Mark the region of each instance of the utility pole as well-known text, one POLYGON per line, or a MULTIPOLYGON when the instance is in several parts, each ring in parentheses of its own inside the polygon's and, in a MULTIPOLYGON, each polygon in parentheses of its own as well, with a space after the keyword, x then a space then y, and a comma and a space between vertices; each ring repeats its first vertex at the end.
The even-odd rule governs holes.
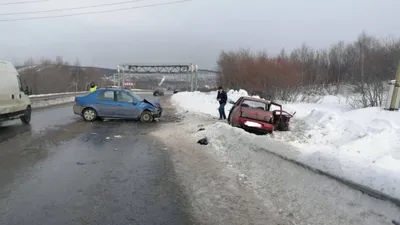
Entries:
POLYGON ((79 74, 79 69, 77 66, 76 77, 76 81, 75 86, 76 88, 75 87, 75 92, 78 92, 78 88, 79 74))
POLYGON ((193 92, 193 84, 194 86, 193 81, 193 77, 194 79, 193 74, 194 70, 194 66, 191 62, 190 67, 190 84, 191 82, 190 87, 190 91, 193 92))
POLYGON ((195 91, 197 91, 198 85, 198 72, 197 74, 198 69, 198 65, 196 63, 194 70, 195 68, 195 91))
POLYGON ((186 91, 188 91, 189 87, 189 71, 187 71, 186 76, 186 91))
POLYGON ((125 89, 125 70, 124 65, 122 69, 123 71, 122 84, 122 88, 125 89))
POLYGON ((78 92, 79 78, 80 68, 80 64, 78 60, 77 59, 74 65, 76 70, 75 73, 75 92, 78 92))
POLYGON ((394 82, 390 84, 394 85, 393 89, 393 93, 389 93, 392 91, 389 91, 388 101, 389 99, 390 101, 390 105, 388 109, 389 110, 398 110, 398 100, 397 100, 399 96, 398 95, 400 84, 400 62, 399 64, 396 72, 396 76, 394 82))
MULTIPOLYGON (((119 76, 120 70, 120 65, 117 65, 117 76, 119 76)), ((114 74, 114 86, 116 86, 116 74, 114 74)))

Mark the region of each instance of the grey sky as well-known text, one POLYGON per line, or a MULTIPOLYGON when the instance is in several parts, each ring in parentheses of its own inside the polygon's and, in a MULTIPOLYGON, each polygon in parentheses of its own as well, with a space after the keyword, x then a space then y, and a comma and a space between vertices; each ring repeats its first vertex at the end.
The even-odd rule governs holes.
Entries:
MULTIPOLYGON (((21 63, 30 56, 37 58, 44 56, 53 58, 59 55, 72 62, 78 57, 83 65, 115 68, 118 63, 197 63, 200 68, 214 68, 216 59, 221 50, 229 50, 243 47, 255 50, 266 50, 271 54, 276 54, 283 47, 289 50, 299 46, 304 42, 315 48, 325 47, 340 40, 354 41, 362 30, 379 37, 400 36, 398 13, 400 1, 395 0, 273 0, 194 0, 186 3, 110 13, 38 20, 9 22, 0 22, 0 59, 21 63)), ((0 13, 29 11, 82 6, 114 2, 120 2, 125 0, 50 0, 41 3, 7 6, 0 6, 0 13)), ((139 3, 109 7, 111 9, 173 1, 175 0, 145 0, 139 3)), ((97 11, 107 8, 95 8, 86 10, 40 14, 47 15, 66 14, 74 12, 97 11)), ((1 19, 39 16, 33 15, 0 16, 1 19)), ((12 0, 0 0, 0 3, 14 1, 12 0)))

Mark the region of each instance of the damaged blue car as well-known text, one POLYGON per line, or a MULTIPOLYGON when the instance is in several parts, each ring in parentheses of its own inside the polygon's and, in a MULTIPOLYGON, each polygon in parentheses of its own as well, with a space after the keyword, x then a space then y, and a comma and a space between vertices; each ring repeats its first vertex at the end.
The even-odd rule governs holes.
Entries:
POLYGON ((162 113, 162 108, 159 102, 155 102, 149 101, 135 94, 129 90, 114 88, 101 88, 84 96, 75 97, 75 103, 73 106, 73 110, 74 114, 82 116, 85 121, 95 121, 95 120, 108 118, 115 119, 137 119, 143 122, 149 123, 160 117, 162 113))

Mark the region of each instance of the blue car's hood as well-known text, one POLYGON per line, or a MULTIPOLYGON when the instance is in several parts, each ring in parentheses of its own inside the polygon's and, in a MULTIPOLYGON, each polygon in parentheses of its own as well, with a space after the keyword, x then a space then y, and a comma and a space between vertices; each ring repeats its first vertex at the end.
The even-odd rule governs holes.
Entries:
POLYGON ((159 102, 160 101, 150 101, 146 99, 144 99, 143 102, 147 103, 155 107, 160 108, 161 106, 159 102))

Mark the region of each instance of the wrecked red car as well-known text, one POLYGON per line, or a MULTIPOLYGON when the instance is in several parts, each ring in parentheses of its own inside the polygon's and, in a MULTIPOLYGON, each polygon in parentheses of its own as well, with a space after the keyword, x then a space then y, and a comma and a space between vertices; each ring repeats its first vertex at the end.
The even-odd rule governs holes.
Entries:
POLYGON ((235 127, 239 127, 245 130, 250 132, 265 133, 271 133, 276 130, 281 131, 289 131, 289 120, 293 117, 295 113, 291 114, 283 110, 281 105, 277 103, 267 100, 250 97, 241 97, 235 102, 230 101, 233 106, 231 109, 227 119, 229 124, 235 127))

